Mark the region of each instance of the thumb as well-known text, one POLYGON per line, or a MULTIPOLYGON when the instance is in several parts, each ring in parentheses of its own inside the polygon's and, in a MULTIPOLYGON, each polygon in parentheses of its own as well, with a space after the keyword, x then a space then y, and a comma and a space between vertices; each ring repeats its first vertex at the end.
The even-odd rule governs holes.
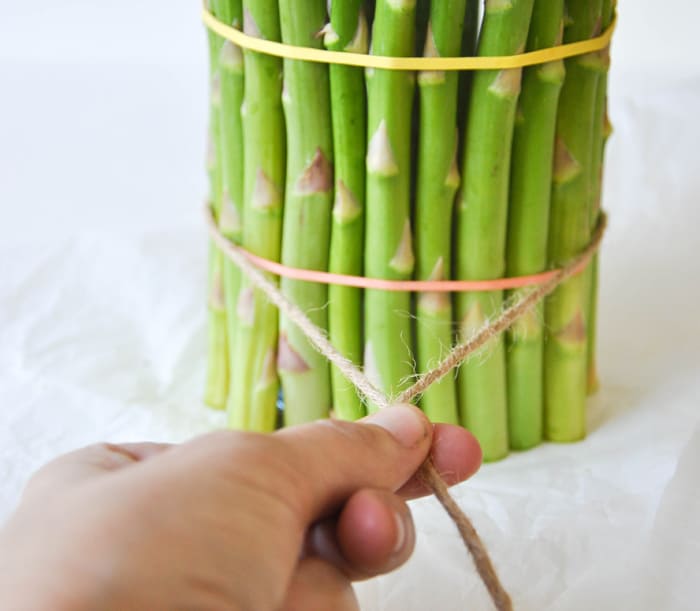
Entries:
POLYGON ((357 422, 326 420, 283 430, 273 435, 283 447, 287 464, 291 469, 303 475, 295 492, 295 504, 303 520, 308 523, 332 511, 360 488, 377 488, 395 491, 408 481, 428 455, 431 446, 433 427, 423 413, 413 405, 401 404, 386 408, 357 422))

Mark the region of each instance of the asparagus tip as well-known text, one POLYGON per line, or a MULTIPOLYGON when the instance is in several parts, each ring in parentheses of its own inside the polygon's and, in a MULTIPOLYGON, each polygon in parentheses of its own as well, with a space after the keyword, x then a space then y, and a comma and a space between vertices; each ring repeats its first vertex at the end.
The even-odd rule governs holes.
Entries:
POLYGON ((252 195, 252 207, 262 210, 268 210, 277 207, 281 204, 282 195, 280 191, 277 187, 262 169, 258 169, 252 195))
POLYGON ((581 66, 594 71, 604 73, 608 71, 610 67, 610 56, 609 51, 607 48, 601 51, 589 53, 578 57, 578 62, 581 66))
POLYGON ((220 66, 229 70, 236 71, 240 71, 243 66, 243 55, 240 48, 229 40, 225 40, 220 53, 220 66))
POLYGON ((558 137, 555 142, 555 146, 553 170, 553 181, 558 184, 563 184, 572 180, 582 172, 581 165, 571 152, 562 138, 558 137))
POLYGON ((459 325, 461 338, 464 341, 468 340, 472 335, 482 327, 486 320, 480 301, 474 301, 470 306, 461 320, 459 325))
POLYGON ((214 275, 211 285, 209 297, 209 306, 214 310, 220 311, 224 310, 225 303, 223 284, 221 271, 218 268, 214 275))
POLYGON ((510 98, 518 96, 521 90, 522 68, 513 68, 500 70, 488 90, 500 98, 510 98))
POLYGON ((461 177, 459 169, 458 150, 458 134, 455 140, 455 147, 451 164, 445 180, 445 187, 456 191, 459 187, 461 183, 461 177))
POLYGON ((261 33, 258 26, 249 10, 246 8, 244 8, 243 23, 243 29, 244 33, 250 36, 259 38, 261 37, 261 33))
POLYGON ((514 341, 525 341, 530 338, 537 337, 542 331, 542 323, 541 316, 538 314, 537 309, 533 308, 518 319, 511 327, 509 333, 509 337, 514 341))
POLYGON ((557 61, 549 62, 540 67, 537 73, 540 80, 546 83, 560 84, 564 82, 566 72, 564 63, 561 59, 557 61))
POLYGON ((450 300, 446 293, 442 292, 426 292, 418 294, 417 307, 421 312, 434 314, 445 311, 450 304, 450 300))
POLYGON ((277 366, 279 370, 287 372, 299 373, 303 373, 310 370, 310 366, 297 351, 292 348, 285 334, 281 334, 279 338, 279 342, 277 360, 277 366))
POLYGON ((410 220, 407 218, 405 221, 404 226, 399 244, 393 257, 389 263, 389 267, 398 273, 409 274, 413 271, 415 260, 413 250, 410 220))
POLYGON ((214 107, 220 105, 221 101, 221 88, 220 75, 218 70, 211 75, 210 89, 211 103, 214 107))
POLYGON ((360 10, 358 20, 357 28, 353 38, 344 49, 345 52, 365 54, 368 52, 369 44, 369 30, 367 20, 363 10, 360 10))
POLYGON ((254 292, 252 287, 245 287, 240 291, 236 309, 236 313, 240 321, 247 326, 252 326, 254 321, 254 292))
POLYGON ((386 122, 383 118, 379 124, 368 145, 367 160, 367 167, 368 171, 381 176, 389 177, 397 175, 399 170, 389 138, 386 122))
POLYGON ((445 269, 444 260, 441 255, 437 260, 434 266, 428 279, 431 281, 441 281, 445 279, 445 269))
POLYGON ((319 193, 324 193, 330 191, 332 187, 332 177, 333 171, 328 159, 320 148, 317 148, 313 158, 309 164, 305 168, 303 173, 297 182, 296 189, 298 194, 309 195, 319 193))
MULTIPOLYGON (((448 294, 443 292, 425 292, 418 295, 418 307, 421 311, 434 313, 444 311, 450 304, 450 298, 448 294)), ((444 260, 441 255, 436 262, 428 278, 431 281, 440 281, 446 278, 444 260)))
POLYGON ((342 224, 351 222, 358 218, 361 214, 362 210, 355 197, 343 181, 339 179, 336 185, 334 206, 333 209, 333 216, 337 223, 342 224))
POLYGON ((276 366, 277 356, 274 349, 270 348, 265 354, 262 367, 260 372, 260 376, 256 384, 256 389, 262 389, 266 388, 277 381, 277 370, 276 366))
POLYGON ((223 193, 223 197, 221 209, 219 217, 219 225, 222 232, 227 235, 235 234, 241 231, 242 227, 240 215, 230 196, 229 192, 226 188, 223 193))
MULTIPOLYGON (((446 76, 444 71, 421 71, 418 75, 418 81, 420 85, 443 84, 446 80, 446 76)), ((427 31, 423 55, 426 57, 439 57, 440 54, 435 43, 431 22, 428 22, 427 31)))
POLYGON ((330 22, 324 25, 324 27, 320 30, 319 34, 323 36, 324 45, 327 47, 330 47, 338 43, 339 39, 339 35, 334 30, 330 22))
POLYGON ((567 325, 555 334, 557 341, 561 343, 573 346, 577 346, 586 341, 587 337, 586 324, 581 310, 579 309, 567 325))

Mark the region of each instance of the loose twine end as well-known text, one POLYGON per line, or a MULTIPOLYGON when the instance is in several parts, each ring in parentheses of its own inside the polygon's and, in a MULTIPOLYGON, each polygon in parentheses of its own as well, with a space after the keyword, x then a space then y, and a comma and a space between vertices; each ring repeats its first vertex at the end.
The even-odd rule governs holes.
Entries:
POLYGON ((432 460, 428 458, 419 469, 419 476, 425 482, 452 520, 457 528, 461 538, 471 555, 478 573, 498 611, 512 611, 513 607, 511 599, 501 582, 497 574, 486 549, 471 521, 462 510, 449 492, 446 484, 433 464, 432 460))
MULTIPOLYGON (((603 212, 588 246, 547 281, 522 294, 518 299, 506 307, 493 319, 484 324, 472 337, 456 345, 444 359, 433 369, 421 375, 414 384, 395 397, 388 397, 373 385, 360 368, 340 353, 329 340, 325 332, 314 324, 302 310, 285 296, 276 285, 267 278, 241 250, 220 232, 210 207, 206 206, 205 217, 211 239, 231 261, 235 263, 254 285, 262 291, 270 301, 302 331, 315 349, 337 367, 365 398, 382 408, 395 403, 410 402, 458 366, 492 339, 508 329, 522 316, 569 278, 583 270, 599 249, 607 224, 607 217, 603 212)), ((429 457, 420 468, 418 473, 454 522, 465 545, 471 554, 478 573, 498 611, 513 611, 512 602, 497 574, 486 549, 472 523, 450 494, 447 486, 429 457)))

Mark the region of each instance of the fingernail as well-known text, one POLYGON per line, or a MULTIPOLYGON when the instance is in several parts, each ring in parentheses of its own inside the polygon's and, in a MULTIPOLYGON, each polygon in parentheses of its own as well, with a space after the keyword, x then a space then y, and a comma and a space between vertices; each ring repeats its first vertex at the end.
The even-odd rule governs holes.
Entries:
POLYGON ((394 516, 396 527, 396 540, 395 545, 393 549, 393 554, 397 554, 403 549, 406 542, 406 533, 407 531, 404 518, 399 512, 395 512, 394 516))
POLYGON ((406 404, 400 404, 384 408, 363 419, 364 422, 382 427, 392 434, 403 446, 410 448, 415 447, 429 435, 426 419, 416 407, 406 404))

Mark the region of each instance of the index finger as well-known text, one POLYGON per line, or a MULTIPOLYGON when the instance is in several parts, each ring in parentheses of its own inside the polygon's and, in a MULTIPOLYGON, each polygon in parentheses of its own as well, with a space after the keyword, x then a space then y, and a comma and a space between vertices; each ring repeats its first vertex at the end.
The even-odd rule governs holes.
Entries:
MULTIPOLYGON (((476 438, 467 430, 459 426, 444 424, 435 424, 433 431, 433 441, 430 453, 434 465, 441 476, 448 486, 452 486, 469 478, 477 472, 482 462, 482 450, 476 438)), ((414 474, 397 492, 401 497, 408 500, 432 494, 432 490, 427 487, 420 477, 414 474)))

